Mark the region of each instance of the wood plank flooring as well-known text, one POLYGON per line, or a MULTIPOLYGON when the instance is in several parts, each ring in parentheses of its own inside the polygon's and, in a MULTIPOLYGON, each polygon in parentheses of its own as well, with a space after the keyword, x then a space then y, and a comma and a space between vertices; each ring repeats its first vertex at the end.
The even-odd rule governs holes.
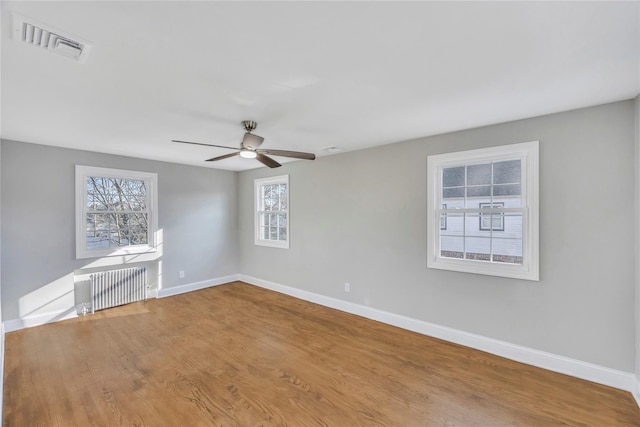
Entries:
POLYGON ((640 413, 630 393, 554 373, 319 306, 240 282, 236 282, 208 289, 103 311, 94 315, 6 334, 3 426, 403 426, 640 426, 640 413))

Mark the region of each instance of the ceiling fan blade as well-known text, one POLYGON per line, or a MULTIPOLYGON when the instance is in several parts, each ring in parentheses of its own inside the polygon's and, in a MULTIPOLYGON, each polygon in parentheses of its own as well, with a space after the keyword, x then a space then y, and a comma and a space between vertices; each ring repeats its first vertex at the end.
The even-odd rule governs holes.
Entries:
POLYGON ((183 143, 189 144, 206 146, 213 147, 231 149, 236 150, 239 148, 237 147, 231 147, 218 145, 210 144, 195 142, 186 141, 178 140, 172 140, 172 142, 183 143))
POLYGON ((281 166, 281 164, 267 156, 263 154, 259 153, 257 153, 256 159, 261 162, 267 166, 271 168, 276 168, 281 166))
POLYGON ((236 156, 241 152, 237 151, 239 152, 236 152, 220 156, 212 158, 206 160, 204 160, 208 162, 212 161, 216 161, 225 159, 236 156))
POLYGON ((302 152, 282 150, 270 149, 261 149, 256 151, 259 153, 268 154, 278 156, 288 157, 301 159, 312 160, 316 158, 315 154, 302 152))

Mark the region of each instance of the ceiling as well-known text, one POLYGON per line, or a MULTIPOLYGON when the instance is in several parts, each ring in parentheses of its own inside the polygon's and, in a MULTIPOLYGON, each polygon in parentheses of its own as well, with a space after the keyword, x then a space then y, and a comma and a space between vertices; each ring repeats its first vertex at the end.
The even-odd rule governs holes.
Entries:
POLYGON ((1 138, 238 171, 262 166, 259 162, 238 157, 207 164, 202 160, 231 152, 223 149, 177 144, 172 139, 237 146, 242 138, 241 120, 257 120, 256 134, 266 138, 261 148, 296 150, 329 156, 328 146, 350 151, 421 137, 632 98, 640 93, 640 2, 267 2, 72 1, 18 2, 2 1, 1 138), (21 42, 12 36, 12 11, 90 42, 92 48, 84 64, 21 42))

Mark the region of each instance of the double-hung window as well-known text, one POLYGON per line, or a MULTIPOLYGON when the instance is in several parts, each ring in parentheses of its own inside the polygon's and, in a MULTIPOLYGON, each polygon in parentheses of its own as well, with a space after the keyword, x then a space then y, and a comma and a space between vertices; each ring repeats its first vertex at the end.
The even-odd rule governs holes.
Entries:
POLYGON ((255 206, 255 244, 258 245, 275 247, 288 249, 290 236, 289 229, 289 182, 288 175, 259 179, 254 180, 255 206))
POLYGON ((155 237, 157 230, 157 174, 152 173, 83 166, 77 165, 76 173, 76 258, 84 258, 136 254, 155 251, 155 237))
POLYGON ((427 267, 433 268, 534 280, 539 280, 538 252, 538 141, 497 147, 436 155, 428 157, 428 228, 427 267))

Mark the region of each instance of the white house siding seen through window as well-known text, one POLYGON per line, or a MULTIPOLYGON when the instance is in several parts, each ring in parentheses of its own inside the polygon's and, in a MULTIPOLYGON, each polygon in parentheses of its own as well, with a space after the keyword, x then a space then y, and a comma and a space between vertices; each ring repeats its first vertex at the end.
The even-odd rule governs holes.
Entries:
POLYGON ((447 228, 440 233, 440 254, 444 257, 522 264, 522 245, 523 241, 522 212, 517 211, 505 212, 505 208, 521 208, 521 159, 442 168, 442 200, 446 206, 440 213, 441 218, 446 216, 447 228), (460 213, 461 208, 467 210, 460 213))
POLYGON ((428 267, 449 270, 535 280, 539 280, 538 261, 538 141, 428 156, 428 243, 427 247, 428 267))

